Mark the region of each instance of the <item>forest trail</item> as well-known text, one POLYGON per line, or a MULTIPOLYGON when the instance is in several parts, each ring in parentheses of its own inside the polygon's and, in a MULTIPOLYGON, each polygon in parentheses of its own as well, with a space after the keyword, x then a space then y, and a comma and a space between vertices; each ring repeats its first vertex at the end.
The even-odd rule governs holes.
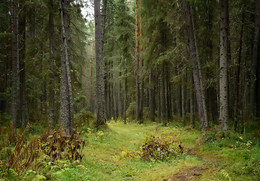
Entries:
MULTIPOLYGON (((148 124, 142 125, 131 123, 125 125, 122 123, 113 123, 108 123, 108 131, 89 134, 87 146, 84 151, 85 156, 82 163, 87 169, 84 174, 84 177, 81 177, 82 180, 135 180, 140 181, 147 180, 167 180, 171 181, 176 180, 208 180, 213 177, 217 170, 213 166, 212 162, 201 156, 197 156, 194 143, 198 138, 199 132, 190 130, 185 132, 183 128, 171 127, 163 127, 156 124, 148 124), (127 151, 129 153, 140 150, 140 146, 144 143, 145 136, 152 135, 160 136, 164 135, 171 137, 177 141, 181 141, 181 143, 184 147, 184 153, 177 158, 164 162, 146 162, 132 156, 126 156, 127 151), (192 154, 188 152, 192 150, 192 154)), ((80 180, 78 178, 74 180, 80 180)))

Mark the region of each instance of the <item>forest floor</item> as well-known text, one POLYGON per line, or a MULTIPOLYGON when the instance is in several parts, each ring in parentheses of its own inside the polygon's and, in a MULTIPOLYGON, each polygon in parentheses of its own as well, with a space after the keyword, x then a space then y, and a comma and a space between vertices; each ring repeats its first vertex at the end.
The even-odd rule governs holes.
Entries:
MULTIPOLYGON (((110 121, 106 127, 97 132, 89 128, 83 123, 80 129, 83 133, 82 138, 86 141, 86 145, 83 151, 84 157, 80 163, 72 164, 63 161, 59 161, 60 165, 54 166, 50 168, 47 163, 46 168, 42 168, 37 170, 29 170, 23 175, 18 176, 14 174, 9 174, 6 180, 34 180, 77 181, 97 181, 101 180, 114 181, 132 180, 141 181, 180 181, 201 180, 208 181, 215 180, 240 181, 250 180, 248 181, 260 180, 260 145, 258 140, 251 140, 243 135, 232 133, 229 137, 223 138, 214 128, 203 134, 199 131, 190 127, 184 127, 176 123, 172 123, 166 127, 156 123, 143 123, 145 124, 130 123, 124 124, 121 122, 110 121), (151 135, 172 140, 183 147, 183 152, 165 161, 145 161, 140 158, 141 147, 145 142, 146 138, 151 135)), ((36 136, 41 133, 35 133, 36 136)), ((37 126, 34 130, 38 130, 37 126)))
POLYGON ((189 128, 184 128, 175 125, 164 127, 156 123, 142 124, 130 123, 126 125, 120 122, 113 122, 108 124, 108 128, 104 131, 100 131, 96 133, 88 133, 87 138, 87 145, 84 151, 84 157, 81 164, 87 169, 79 170, 66 170, 61 174, 54 175, 54 180, 112 180, 133 180, 142 181, 146 180, 153 181, 171 181, 178 180, 182 181, 191 180, 255 180, 259 180, 260 176, 258 171, 253 169, 260 168, 249 168, 259 166, 259 164, 255 165, 249 161, 251 157, 256 161, 253 157, 260 158, 259 149, 249 148, 248 146, 244 147, 238 147, 238 144, 241 145, 243 139, 241 136, 234 140, 237 147, 233 145, 232 140, 222 138, 211 143, 212 135, 207 135, 206 138, 210 143, 204 145, 203 138, 199 131, 189 128), (144 161, 130 154, 138 151, 148 135, 163 136, 171 137, 174 141, 180 143, 184 149, 184 153, 179 155, 175 158, 163 162, 159 161, 152 162, 144 161))

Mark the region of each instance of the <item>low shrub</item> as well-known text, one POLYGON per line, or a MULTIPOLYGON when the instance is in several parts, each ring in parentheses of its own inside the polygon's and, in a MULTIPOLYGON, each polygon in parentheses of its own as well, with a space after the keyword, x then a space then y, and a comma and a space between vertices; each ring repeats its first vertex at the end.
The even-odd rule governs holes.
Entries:
POLYGON ((67 136, 63 135, 61 131, 55 130, 50 133, 46 132, 40 136, 30 137, 29 142, 25 136, 30 128, 29 121, 22 135, 18 129, 15 134, 12 127, 12 123, 10 123, 8 134, 5 138, 2 135, 1 139, 0 150, 2 162, 1 163, 1 169, 6 171, 0 174, 7 175, 11 169, 12 170, 19 175, 24 174, 27 170, 31 169, 35 170, 39 168, 45 167, 49 165, 55 165, 55 162, 62 159, 70 161, 72 164, 72 161, 81 161, 83 157, 82 151, 85 145, 85 141, 80 139, 81 135, 80 132, 73 131, 72 136, 67 136))
POLYGON ((172 157, 176 157, 178 154, 183 153, 183 147, 179 144, 175 143, 174 141, 170 139, 157 137, 152 135, 152 136, 147 137, 144 144, 142 145, 141 156, 142 159, 148 161, 158 161, 156 160, 164 161, 172 157))
POLYGON ((82 151, 85 145, 85 141, 80 139, 80 132, 74 131, 73 132, 71 136, 64 136, 60 130, 53 130, 51 134, 42 136, 40 142, 41 140, 41 149, 45 155, 49 156, 52 160, 53 161, 60 159, 66 159, 71 161, 75 160, 79 160, 81 161, 83 157, 82 151))

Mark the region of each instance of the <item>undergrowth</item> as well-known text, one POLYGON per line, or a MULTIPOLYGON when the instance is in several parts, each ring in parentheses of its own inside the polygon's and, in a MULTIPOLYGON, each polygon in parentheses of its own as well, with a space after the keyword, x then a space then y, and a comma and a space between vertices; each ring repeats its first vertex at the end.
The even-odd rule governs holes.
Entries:
POLYGON ((240 134, 232 132, 225 138, 221 133, 216 130, 212 130, 207 132, 202 135, 202 145, 200 149, 203 152, 207 154, 213 155, 219 158, 220 162, 219 166, 224 168, 217 174, 217 178, 220 180, 224 179, 227 180, 230 178, 232 180, 238 177, 242 179, 248 180, 260 180, 260 146, 258 140, 251 140, 245 137, 245 135, 240 134))
MULTIPOLYGON (((4 130, 1 130, 0 155, 1 160, 0 165, 1 169, 0 173, 1 177, 7 178, 13 180, 18 180, 20 178, 40 170, 43 177, 51 170, 58 167, 61 169, 63 165, 72 165, 81 161, 83 157, 82 151, 85 145, 85 141, 81 139, 81 133, 74 130, 71 136, 63 135, 62 131, 58 130, 54 130, 50 132, 46 131, 43 135, 30 136, 28 140, 26 137, 26 133, 28 133, 30 128, 29 121, 22 135, 18 129, 15 134, 12 123, 12 121, 9 126, 8 134, 4 136, 3 134, 4 130)), ((36 174, 35 177, 38 175, 40 174, 36 174)))
POLYGON ((181 153, 183 153, 183 149, 181 145, 176 143, 172 139, 162 138, 152 135, 146 138, 145 142, 141 147, 141 157, 143 160, 150 161, 158 161, 156 160, 164 161, 176 156, 181 153))

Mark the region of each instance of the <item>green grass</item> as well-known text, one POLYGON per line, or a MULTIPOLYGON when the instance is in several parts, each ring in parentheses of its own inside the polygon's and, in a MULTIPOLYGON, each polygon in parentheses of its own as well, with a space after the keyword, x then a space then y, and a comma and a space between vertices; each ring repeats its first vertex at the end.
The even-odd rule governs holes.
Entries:
POLYGON ((216 134, 211 132, 203 136, 200 132, 189 127, 182 127, 177 124, 170 124, 168 128, 156 123, 148 123, 142 124, 132 123, 124 124, 120 122, 111 121, 103 130, 98 132, 88 129, 88 133, 82 134, 87 143, 84 151, 84 158, 80 164, 64 165, 58 167, 47 171, 39 170, 30 175, 31 171, 26 175, 20 176, 25 180, 43 180, 46 178, 50 180, 71 181, 80 181, 86 180, 91 181, 104 180, 115 181, 128 180, 145 181, 166 179, 174 175, 185 175, 197 167, 205 169, 201 173, 200 180, 250 180, 260 180, 260 150, 259 143, 247 139, 238 134, 233 134, 228 138, 217 138, 216 134), (123 156, 123 153, 134 151, 141 151, 140 147, 145 142, 145 136, 154 135, 164 137, 170 137, 184 147, 184 153, 176 157, 164 162, 159 161, 153 162, 143 161, 137 156, 132 158, 123 156))
POLYGON ((87 167, 87 169, 81 174, 74 175, 74 170, 69 171, 71 175, 64 171, 65 176, 62 174, 54 174, 54 180, 70 180, 116 180, 161 180, 164 178, 168 178, 172 173, 181 171, 180 170, 198 165, 202 165, 202 161, 195 156, 192 156, 184 154, 174 159, 164 162, 147 162, 137 158, 133 159, 120 156, 122 152, 140 150, 140 146, 145 140, 145 136, 153 134, 160 135, 174 136, 173 128, 166 127, 162 127, 157 124, 145 124, 143 125, 132 123, 125 125, 122 123, 113 123, 108 123, 108 129, 104 130, 104 135, 100 136, 96 133, 88 134, 87 139, 88 144, 84 152, 85 156, 81 164, 87 167), (82 174, 85 176, 81 177, 82 174))

